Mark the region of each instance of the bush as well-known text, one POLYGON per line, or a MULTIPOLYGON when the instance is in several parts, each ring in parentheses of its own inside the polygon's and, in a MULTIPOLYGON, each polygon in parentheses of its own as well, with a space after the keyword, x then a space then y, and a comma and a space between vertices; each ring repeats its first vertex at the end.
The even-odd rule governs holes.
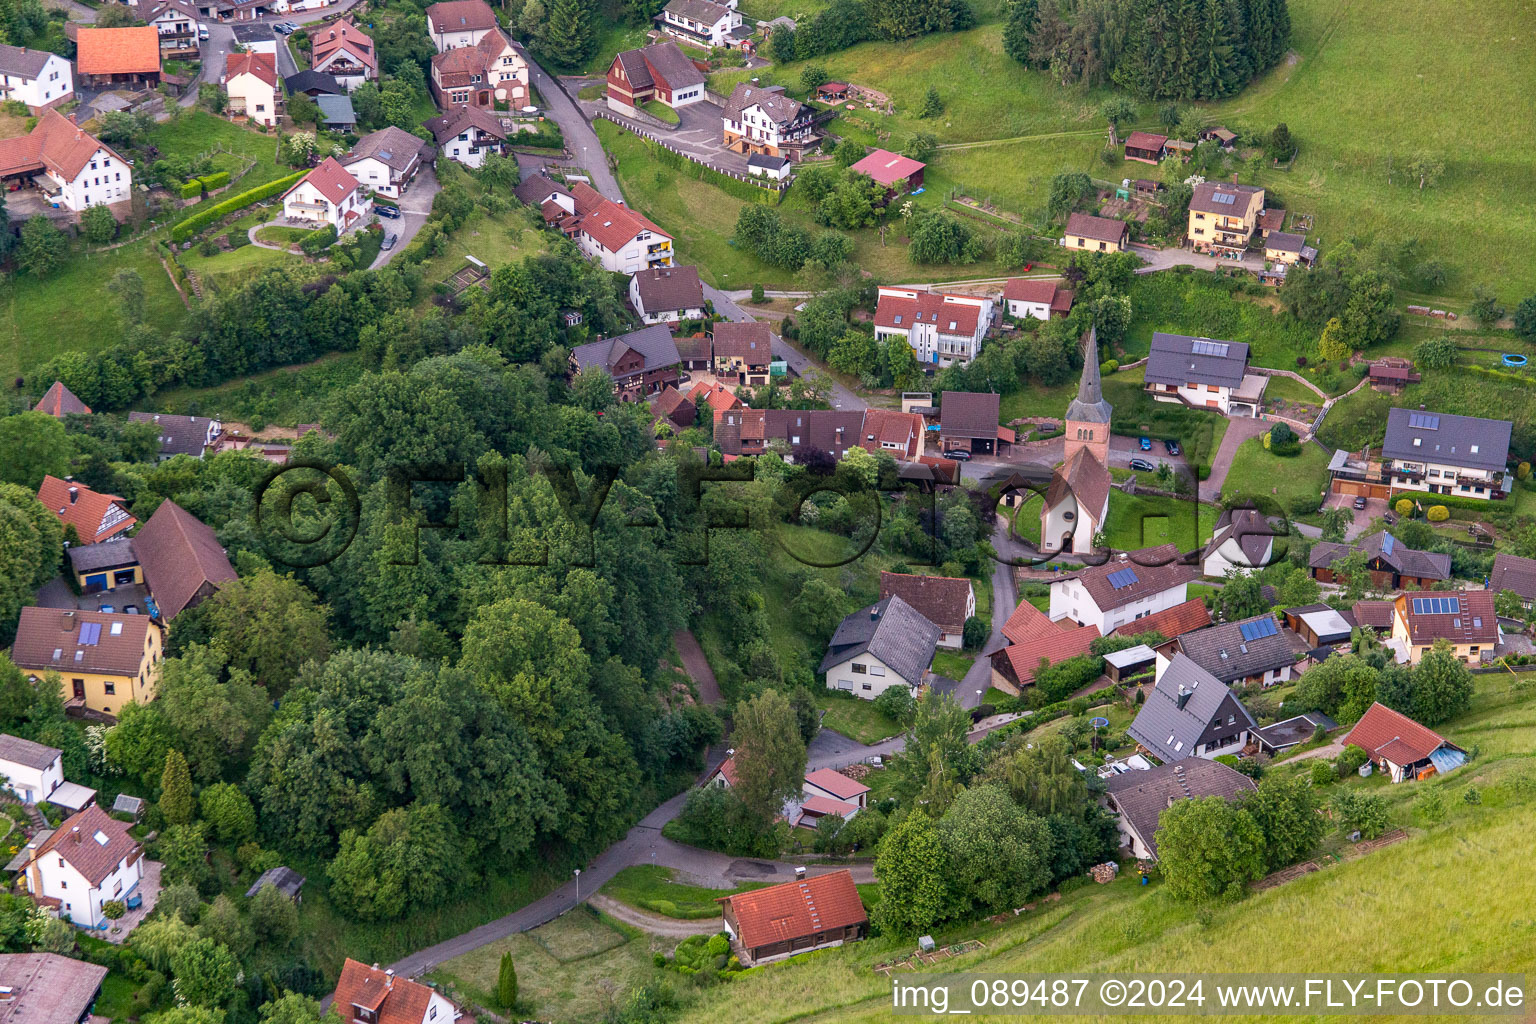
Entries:
POLYGON ((1370 758, 1366 751, 1357 745, 1349 744, 1335 760, 1335 767, 1340 777, 1346 777, 1357 772, 1361 766, 1370 758))
POLYGON ((1101 364, 1100 370, 1102 375, 1111 375, 1118 371, 1119 365, 1117 360, 1111 359, 1101 364))
POLYGON ((1315 786, 1323 786, 1333 783, 1337 777, 1335 766, 1323 759, 1319 758, 1312 761, 1309 771, 1310 782, 1315 786))
POLYGON ((328 224, 310 232, 301 238, 299 244, 301 251, 309 255, 316 255, 336 243, 337 233, 334 226, 328 224))
POLYGON ((1429 508, 1426 513, 1426 518, 1431 522, 1443 522, 1450 518, 1450 513, 1447 507, 1443 505, 1434 505, 1429 508))
POLYGON ((225 199, 205 210, 200 210, 171 227, 171 240, 178 243, 186 240, 203 228, 227 215, 267 198, 282 193, 305 176, 309 171, 304 170, 275 180, 225 199))
POLYGON ((890 686, 873 700, 874 709, 893 721, 904 725, 911 721, 915 708, 915 702, 906 686, 890 686))
POLYGON ((1413 510, 1413 502, 1407 498, 1401 498, 1394 505, 1395 510, 1399 516, 1409 516, 1413 510))

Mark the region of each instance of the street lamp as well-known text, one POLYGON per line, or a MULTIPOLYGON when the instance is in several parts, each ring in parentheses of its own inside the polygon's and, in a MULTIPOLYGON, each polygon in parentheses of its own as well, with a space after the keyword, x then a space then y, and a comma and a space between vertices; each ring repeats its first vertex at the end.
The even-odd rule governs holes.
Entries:
POLYGON ((574 869, 574 873, 577 891, 576 898, 579 903, 581 899, 581 887, 580 883, 581 869, 574 869))

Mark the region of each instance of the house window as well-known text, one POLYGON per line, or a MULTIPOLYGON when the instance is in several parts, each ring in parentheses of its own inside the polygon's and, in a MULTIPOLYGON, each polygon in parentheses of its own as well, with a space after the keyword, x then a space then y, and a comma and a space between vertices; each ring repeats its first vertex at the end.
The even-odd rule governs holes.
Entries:
POLYGON ((104 683, 105 689, 105 693, 108 695, 115 695, 115 684, 110 682, 104 683))
POLYGON ((884 666, 876 665, 871 665, 869 668, 869 674, 872 676, 882 677, 886 675, 886 671, 884 666))
MULTIPOLYGON (((67 889, 67 880, 60 880, 60 889, 67 889)), ((62 859, 61 861, 61 867, 62 865, 62 859)))
POLYGON ((868 682, 862 684, 862 691, 872 691, 872 685, 868 682))
POLYGON ((852 672, 856 674, 868 674, 867 666, 857 663, 852 664, 852 672))

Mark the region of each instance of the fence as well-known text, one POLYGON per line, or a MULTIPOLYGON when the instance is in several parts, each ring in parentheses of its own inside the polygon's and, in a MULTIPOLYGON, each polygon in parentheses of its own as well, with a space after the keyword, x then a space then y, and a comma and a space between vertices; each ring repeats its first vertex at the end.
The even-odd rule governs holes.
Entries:
POLYGON ((647 141, 653 145, 695 165, 707 173, 752 186, 765 192, 776 193, 779 201, 790 184, 790 180, 774 181, 718 168, 680 149, 652 133, 625 121, 611 111, 599 110, 593 113, 593 117, 607 120, 647 141))

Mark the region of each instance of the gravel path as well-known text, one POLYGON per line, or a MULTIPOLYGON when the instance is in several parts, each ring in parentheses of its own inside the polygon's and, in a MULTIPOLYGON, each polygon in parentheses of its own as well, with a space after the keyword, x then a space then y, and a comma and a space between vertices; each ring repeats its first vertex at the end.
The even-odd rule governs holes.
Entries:
POLYGON ((682 939, 697 935, 713 935, 720 930, 719 919, 682 920, 663 916, 640 910, 600 893, 589 898, 590 905, 618 920, 650 934, 670 938, 682 939))

